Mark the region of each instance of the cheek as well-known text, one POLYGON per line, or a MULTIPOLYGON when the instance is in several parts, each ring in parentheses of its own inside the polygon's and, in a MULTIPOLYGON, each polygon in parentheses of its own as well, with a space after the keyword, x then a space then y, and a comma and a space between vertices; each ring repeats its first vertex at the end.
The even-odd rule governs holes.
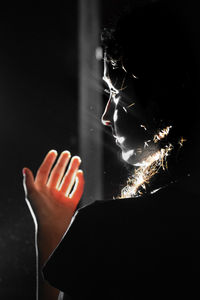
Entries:
POLYGON ((146 141, 150 138, 146 130, 140 126, 144 124, 142 119, 137 117, 136 112, 136 110, 132 112, 128 112, 126 113, 122 107, 118 107, 115 111, 114 116, 115 121, 114 124, 115 131, 117 135, 117 136, 126 138, 125 139, 124 145, 127 149, 134 149, 143 147, 145 142, 146 141))

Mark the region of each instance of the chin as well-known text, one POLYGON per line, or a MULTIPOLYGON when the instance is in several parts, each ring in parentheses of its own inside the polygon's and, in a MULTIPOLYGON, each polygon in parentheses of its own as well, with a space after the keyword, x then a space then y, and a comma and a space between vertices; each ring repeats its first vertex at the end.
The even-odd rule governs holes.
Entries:
POLYGON ((129 164, 133 166, 135 166, 139 165, 142 161, 141 155, 137 154, 133 154, 133 155, 127 158, 125 156, 122 150, 121 154, 122 160, 129 164))
POLYGON ((159 147, 155 146, 150 146, 144 149, 140 152, 137 151, 133 149, 129 150, 126 148, 122 148, 121 146, 121 156, 123 160, 124 161, 129 164, 135 166, 141 166, 147 159, 148 158, 153 155, 158 151, 159 151, 159 147))

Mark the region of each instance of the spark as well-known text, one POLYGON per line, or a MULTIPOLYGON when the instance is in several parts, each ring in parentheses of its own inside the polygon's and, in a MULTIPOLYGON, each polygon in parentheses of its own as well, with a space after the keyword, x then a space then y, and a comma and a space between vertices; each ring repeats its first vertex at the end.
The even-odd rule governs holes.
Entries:
POLYGON ((126 72, 124 73, 127 73, 127 71, 125 67, 124 66, 123 62, 121 60, 121 65, 122 69, 126 72))
POLYGON ((133 155, 134 155, 134 150, 132 150, 134 149, 130 150, 126 152, 122 151, 122 156, 123 160, 128 161, 129 158, 133 155))
POLYGON ((140 127, 144 128, 145 131, 147 131, 147 127, 146 129, 145 125, 140 125, 140 127))
POLYGON ((132 73, 132 77, 135 79, 139 79, 140 78, 132 73))
POLYGON ((124 87, 119 89, 119 91, 125 91, 123 90, 127 89, 128 86, 124 86, 124 87))
POLYGON ((127 111, 125 107, 123 107, 123 109, 127 114, 127 111))
POLYGON ((126 107, 127 108, 129 108, 135 105, 134 101, 133 103, 126 107))
POLYGON ((126 78, 126 72, 122 82, 120 90, 122 91, 124 88, 124 86, 126 78))
POLYGON ((167 126, 167 127, 159 131, 158 134, 154 135, 153 141, 155 142, 153 143, 156 143, 167 136, 168 135, 170 130, 172 127, 173 126, 167 126))
POLYGON ((153 194, 160 190, 161 189, 163 188, 161 187, 159 188, 158 188, 150 192, 152 194, 153 194))
POLYGON ((188 140, 182 137, 181 138, 178 143, 179 143, 180 147, 183 147, 183 143, 187 141, 188 140))
POLYGON ((152 141, 150 140, 146 141, 144 143, 144 149, 150 145, 148 144, 152 141))
POLYGON ((167 157, 173 148, 174 147, 170 144, 163 148, 152 155, 149 155, 148 158, 140 163, 139 163, 134 166, 138 166, 133 175, 128 179, 127 184, 123 189, 122 189, 120 198, 124 198, 137 197, 141 195, 142 194, 141 187, 144 191, 146 188, 146 184, 148 184, 149 183, 151 178, 162 168, 164 171, 167 167, 167 157))

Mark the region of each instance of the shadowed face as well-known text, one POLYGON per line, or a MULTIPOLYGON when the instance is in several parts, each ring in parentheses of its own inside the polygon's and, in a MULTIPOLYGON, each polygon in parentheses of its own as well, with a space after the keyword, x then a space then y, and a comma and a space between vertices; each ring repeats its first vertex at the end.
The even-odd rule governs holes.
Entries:
POLYGON ((189 140, 193 133, 188 121, 190 116, 193 116, 192 121, 195 119, 194 115, 197 111, 190 103, 196 98, 195 91, 196 62, 191 51, 188 36, 184 31, 182 25, 182 20, 174 10, 159 1, 155 1, 146 5, 137 7, 129 14, 120 20, 114 30, 106 31, 103 36, 103 43, 105 51, 104 64, 104 73, 103 80, 108 85, 109 99, 102 117, 103 124, 111 127, 117 144, 122 149, 122 156, 124 160, 133 165, 141 164, 147 157, 161 149, 165 149, 170 144, 177 148, 181 139, 189 140))
POLYGON ((133 74, 129 74, 122 68, 118 68, 114 69, 111 64, 104 59, 104 74, 103 79, 108 87, 109 99, 102 117, 102 123, 107 126, 110 126, 117 145, 121 148, 123 160, 133 165, 138 165, 150 155, 156 152, 159 147, 153 140, 156 133, 155 127, 156 125, 154 116, 151 108, 152 104, 147 102, 147 94, 150 93, 149 85, 133 74))

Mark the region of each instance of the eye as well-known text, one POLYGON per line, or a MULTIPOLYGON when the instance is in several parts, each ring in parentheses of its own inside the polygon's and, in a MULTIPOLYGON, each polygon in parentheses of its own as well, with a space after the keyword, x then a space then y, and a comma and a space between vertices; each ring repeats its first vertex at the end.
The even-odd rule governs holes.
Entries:
POLYGON ((110 95, 110 91, 108 89, 104 89, 104 93, 110 95))
POLYGON ((106 89, 104 89, 104 92, 109 95, 115 95, 119 94, 119 92, 115 90, 111 89, 110 90, 106 89))
POLYGON ((110 91, 112 95, 117 95, 119 92, 116 90, 111 89, 110 91))

